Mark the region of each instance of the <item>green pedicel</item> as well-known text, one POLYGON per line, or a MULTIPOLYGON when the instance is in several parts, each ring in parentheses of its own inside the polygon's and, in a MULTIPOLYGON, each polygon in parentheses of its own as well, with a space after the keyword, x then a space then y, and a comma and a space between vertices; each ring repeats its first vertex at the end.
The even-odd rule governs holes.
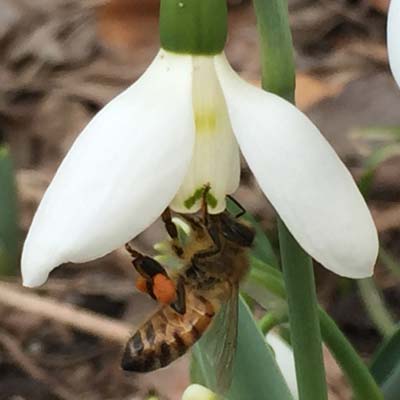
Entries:
POLYGON ((160 38, 162 48, 171 52, 198 55, 212 55, 219 54, 224 49, 227 35, 227 9, 226 0, 161 0, 160 11, 160 38))

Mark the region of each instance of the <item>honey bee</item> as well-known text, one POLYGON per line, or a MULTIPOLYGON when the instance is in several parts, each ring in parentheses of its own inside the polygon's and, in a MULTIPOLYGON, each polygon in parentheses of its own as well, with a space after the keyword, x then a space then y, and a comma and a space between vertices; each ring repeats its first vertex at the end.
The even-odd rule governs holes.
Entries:
POLYGON ((230 383, 230 373, 235 351, 237 335, 238 301, 239 284, 249 270, 249 264, 247 252, 254 240, 254 232, 252 228, 231 215, 227 211, 216 215, 209 215, 205 205, 202 216, 179 215, 190 226, 191 232, 186 243, 182 246, 179 242, 177 229, 168 210, 162 216, 172 241, 172 247, 178 258, 182 261, 183 267, 174 275, 169 276, 161 264, 154 259, 140 254, 128 246, 127 248, 134 257, 133 263, 141 276, 137 286, 162 304, 161 308, 152 315, 131 337, 126 346, 121 365, 124 370, 138 372, 149 372, 166 366, 184 354, 208 329, 219 311, 222 318, 218 318, 218 323, 222 324, 213 355, 217 371, 218 387, 223 391, 228 390, 230 383))

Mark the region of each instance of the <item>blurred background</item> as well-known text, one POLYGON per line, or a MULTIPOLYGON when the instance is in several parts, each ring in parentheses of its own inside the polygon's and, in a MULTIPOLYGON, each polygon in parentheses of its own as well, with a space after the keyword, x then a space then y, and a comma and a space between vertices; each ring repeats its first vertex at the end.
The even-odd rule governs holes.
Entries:
MULTIPOLYGON (((153 392, 161 393, 166 399, 178 399, 188 380, 188 360, 183 359, 166 370, 142 376, 125 375, 118 366, 126 334, 142 320, 152 305, 134 290, 135 274, 127 254, 121 249, 100 260, 83 265, 68 265, 55 271, 46 285, 36 290, 21 289, 19 273, 20 249, 35 210, 60 161, 80 131, 94 114, 118 93, 139 77, 158 50, 158 0, 0 0, 0 395, 0 399, 46 400, 51 399, 145 399, 153 392)), ((367 199, 380 234, 381 250, 374 280, 355 282, 340 278, 316 266, 319 301, 333 317, 363 357, 368 361, 381 341, 391 333, 400 313, 400 92, 388 70, 385 42, 385 24, 388 0, 289 0, 290 15, 297 65, 297 104, 318 126, 351 170, 367 199)), ((251 1, 231 0, 229 36, 227 55, 235 69, 247 80, 259 85, 260 75, 256 26, 251 1)), ((242 185, 235 197, 256 216, 276 247, 274 214, 244 164, 242 185)), ((330 355, 325 353, 331 400, 350 400, 348 386, 330 355)), ((163 236, 160 225, 156 224, 137 239, 135 245, 142 251, 151 253, 153 244, 163 236)))

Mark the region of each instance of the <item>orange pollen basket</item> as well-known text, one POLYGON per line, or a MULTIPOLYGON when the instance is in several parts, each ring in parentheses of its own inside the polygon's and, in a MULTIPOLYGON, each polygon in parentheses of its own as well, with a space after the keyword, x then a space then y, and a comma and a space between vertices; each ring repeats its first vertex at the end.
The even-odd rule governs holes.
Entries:
POLYGON ((156 274, 153 279, 153 292, 158 301, 163 304, 170 304, 176 300, 176 287, 173 281, 167 277, 162 274, 156 274))

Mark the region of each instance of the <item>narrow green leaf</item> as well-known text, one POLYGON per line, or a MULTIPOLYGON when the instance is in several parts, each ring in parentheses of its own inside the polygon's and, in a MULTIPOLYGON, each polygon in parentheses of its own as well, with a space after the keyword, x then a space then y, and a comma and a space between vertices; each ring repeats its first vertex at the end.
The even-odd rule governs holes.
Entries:
POLYGON ((367 127, 357 128, 353 130, 350 134, 354 141, 359 142, 359 146, 364 148, 373 147, 384 144, 400 142, 400 126, 369 126, 367 127))
MULTIPOLYGON (((288 388, 277 365, 274 357, 271 351, 265 342, 264 338, 256 324, 250 311, 244 301, 240 298, 239 307, 239 324, 238 339, 233 374, 233 380, 231 388, 226 396, 227 400, 258 400, 262 399, 275 400, 293 400, 288 388)), ((199 383, 210 388, 212 390, 217 391, 214 381, 216 373, 214 366, 210 364, 205 354, 206 349, 203 348, 202 339, 193 349, 192 372, 192 379, 194 383, 199 383)))
POLYGON ((399 279, 400 279, 400 264, 397 259, 390 254, 391 253, 381 246, 379 250, 379 259, 386 268, 391 271, 392 274, 399 279))
POLYGON ((279 268, 279 264, 278 259, 269 240, 260 225, 250 213, 246 213, 244 217, 252 225, 256 232, 256 234, 252 249, 252 254, 256 257, 262 261, 275 268, 279 268))
POLYGON ((400 394, 400 363, 395 366, 387 380, 383 383, 382 388, 383 395, 385 400, 399 400, 400 394))
POLYGON ((365 169, 359 181, 358 185, 362 193, 366 198, 369 194, 373 181, 374 176, 377 169, 383 162, 395 156, 400 155, 400 144, 389 144, 376 149, 375 149, 368 158, 364 162, 365 169))
POLYGON ((369 315, 379 331, 385 337, 392 335, 396 329, 394 321, 390 312, 386 307, 381 291, 376 285, 373 278, 359 279, 357 282, 360 294, 369 315))
MULTIPOLYGON (((372 362, 370 369, 372 374, 376 380, 379 385, 383 385, 383 384, 390 376, 392 372, 400 363, 400 325, 397 329, 393 334, 393 335, 382 344, 376 353, 372 362)), ((399 392, 400 394, 400 387, 399 392)))
POLYGON ((17 206, 17 202, 16 191, 13 168, 13 164, 8 149, 4 147, 0 147, 0 275, 8 275, 16 272, 18 261, 18 241, 17 206))

